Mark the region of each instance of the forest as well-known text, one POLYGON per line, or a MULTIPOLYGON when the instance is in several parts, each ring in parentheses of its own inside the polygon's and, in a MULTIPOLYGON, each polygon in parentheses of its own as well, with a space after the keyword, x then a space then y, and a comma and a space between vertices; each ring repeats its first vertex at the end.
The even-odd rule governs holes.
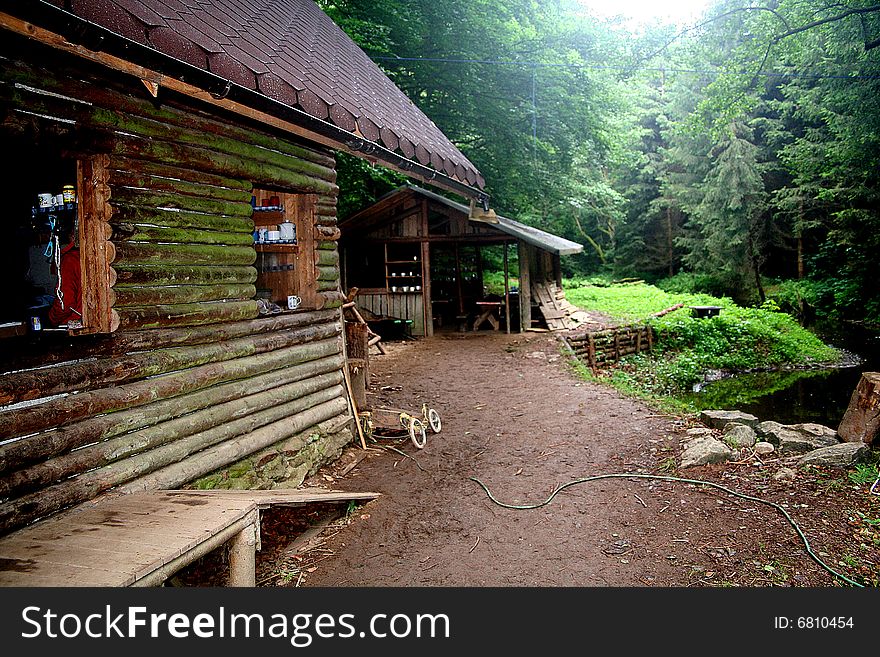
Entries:
MULTIPOLYGON (((880 230, 880 5, 866 0, 710 0, 703 15, 686 24, 660 23, 645 25, 594 15, 585 4, 572 0, 319 0, 319 4, 482 171, 496 212, 585 244, 584 254, 563 260, 567 277, 638 277, 671 292, 697 292, 729 297, 744 305, 771 304, 808 321, 817 317, 880 324, 880 291, 876 270, 880 230)), ((340 157, 341 216, 356 211, 404 181, 398 175, 356 158, 340 157)))

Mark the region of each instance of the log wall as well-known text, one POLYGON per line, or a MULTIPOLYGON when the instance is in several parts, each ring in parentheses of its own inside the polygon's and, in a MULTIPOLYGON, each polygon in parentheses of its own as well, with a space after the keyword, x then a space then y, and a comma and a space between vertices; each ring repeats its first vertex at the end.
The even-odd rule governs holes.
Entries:
POLYGON ((350 437, 351 416, 344 387, 337 246, 335 160, 327 149, 286 140, 227 116, 219 117, 163 89, 157 102, 138 81, 52 52, 26 61, 53 61, 52 71, 22 62, 36 47, 23 43, 0 46, 0 56, 8 57, 0 73, 0 136, 20 135, 48 145, 62 144, 62 155, 101 168, 105 226, 99 225, 110 293, 106 297, 111 319, 100 336, 41 336, 42 343, 3 344, 0 401, 0 534, 112 489, 120 491, 182 487, 208 476, 223 479, 238 465, 282 449, 302 475, 334 455, 350 437), (295 312, 260 317, 256 300, 251 195, 254 188, 317 196, 314 225, 307 227, 314 256, 313 303, 295 312))

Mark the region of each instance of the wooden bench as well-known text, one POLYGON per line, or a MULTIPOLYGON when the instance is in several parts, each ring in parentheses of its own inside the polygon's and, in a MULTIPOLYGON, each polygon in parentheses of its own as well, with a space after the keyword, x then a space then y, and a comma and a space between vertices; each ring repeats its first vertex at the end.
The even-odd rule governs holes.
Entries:
POLYGON ((375 499, 378 493, 355 493, 311 488, 267 491, 255 490, 175 490, 106 495, 50 517, 0 538, 0 586, 99 586, 104 587, 159 586, 181 569, 224 544, 229 543, 229 586, 255 586, 255 551, 260 548, 260 511, 274 505, 293 506, 316 502, 334 502, 375 499))

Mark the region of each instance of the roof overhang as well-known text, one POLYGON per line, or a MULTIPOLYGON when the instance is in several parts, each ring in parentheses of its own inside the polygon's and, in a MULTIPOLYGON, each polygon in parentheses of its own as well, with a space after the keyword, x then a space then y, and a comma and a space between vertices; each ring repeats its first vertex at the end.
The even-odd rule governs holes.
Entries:
POLYGON ((477 201, 484 208, 488 208, 489 195, 483 191, 405 157, 298 109, 235 83, 227 79, 127 38, 43 0, 0 0, 0 27, 136 77, 159 88, 164 87, 336 150, 340 150, 392 169, 411 177, 477 201))
MULTIPOLYGON (((494 221, 472 217, 474 209, 451 200, 441 195, 414 185, 406 185, 390 192, 378 199, 374 205, 391 201, 393 197, 411 193, 444 205, 466 216, 473 221, 479 221, 486 224, 490 228, 543 250, 560 256, 576 254, 583 251, 583 245, 491 212, 494 221)), ((355 214, 339 223, 344 232, 346 226, 353 226, 357 224, 360 217, 367 215, 373 206, 364 210, 355 214)))

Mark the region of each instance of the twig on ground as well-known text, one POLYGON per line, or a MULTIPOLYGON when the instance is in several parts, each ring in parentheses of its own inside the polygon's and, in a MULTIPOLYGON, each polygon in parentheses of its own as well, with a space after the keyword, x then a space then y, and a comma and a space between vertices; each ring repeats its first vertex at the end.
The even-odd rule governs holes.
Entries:
POLYGON ((634 497, 644 506, 642 507, 648 508, 648 506, 639 496, 634 494, 634 497))
POLYGON ((478 537, 474 545, 472 546, 468 552, 471 553, 475 550, 479 543, 480 543, 481 537, 478 536, 478 537))
POLYGON ((416 463, 420 470, 427 471, 419 463, 416 459, 402 451, 394 447, 390 446, 383 446, 384 449, 393 451, 400 454, 416 463))

